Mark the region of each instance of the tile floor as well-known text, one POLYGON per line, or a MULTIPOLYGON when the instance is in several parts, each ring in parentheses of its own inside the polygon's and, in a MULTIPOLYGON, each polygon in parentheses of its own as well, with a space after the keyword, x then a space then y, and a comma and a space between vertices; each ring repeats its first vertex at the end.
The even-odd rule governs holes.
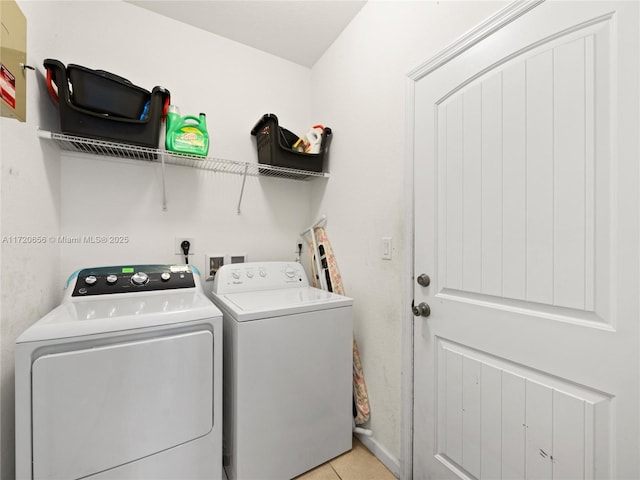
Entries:
POLYGON ((343 454, 316 468, 296 478, 295 480, 395 480, 396 478, 358 439, 354 437, 352 450, 343 454))

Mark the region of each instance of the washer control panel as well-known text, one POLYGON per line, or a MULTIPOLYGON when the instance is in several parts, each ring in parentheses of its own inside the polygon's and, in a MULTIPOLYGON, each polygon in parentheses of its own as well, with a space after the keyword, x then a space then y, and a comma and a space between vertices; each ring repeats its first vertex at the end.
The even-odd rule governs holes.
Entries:
POLYGON ((169 290, 195 287, 194 273, 188 265, 129 265, 125 266, 100 267, 84 269, 78 272, 72 296, 77 297, 146 291, 169 290))
POLYGON ((306 286, 309 285, 306 274, 301 264, 294 262, 251 262, 247 263, 224 265, 218 270, 214 279, 213 292, 219 294, 248 291, 264 290, 306 286))

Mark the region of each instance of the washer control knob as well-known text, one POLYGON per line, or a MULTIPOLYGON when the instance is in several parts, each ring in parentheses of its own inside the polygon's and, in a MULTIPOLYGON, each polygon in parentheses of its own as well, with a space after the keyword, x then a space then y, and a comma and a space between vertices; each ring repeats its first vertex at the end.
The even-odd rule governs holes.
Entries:
POLYGON ((247 271, 246 274, 247 278, 253 278, 254 274, 252 271, 247 271))
POLYGON ((285 275, 289 278, 293 278, 295 275, 295 270, 294 268, 289 266, 285 268, 285 275))
POLYGON ((168 272, 163 272, 161 275, 161 279, 166 282, 167 281, 171 278, 171 274, 168 272))
POLYGON ((149 278, 147 274, 143 272, 137 272, 131 276, 131 281, 134 285, 138 285, 141 286, 146 284, 149 280, 149 278))
POLYGON ((85 277, 85 284, 90 285, 92 285, 96 283, 97 282, 97 278, 93 275, 92 275, 85 277))
POLYGON ((267 273, 265 269, 264 268, 260 268, 259 271, 259 275, 264 278, 265 276, 266 278, 267 273))
POLYGON ((109 285, 112 285, 116 283, 118 279, 117 275, 113 274, 111 274, 107 276, 106 280, 109 285))
POLYGON ((234 279, 238 279, 240 278, 240 274, 238 272, 234 272, 233 271, 232 276, 234 279))

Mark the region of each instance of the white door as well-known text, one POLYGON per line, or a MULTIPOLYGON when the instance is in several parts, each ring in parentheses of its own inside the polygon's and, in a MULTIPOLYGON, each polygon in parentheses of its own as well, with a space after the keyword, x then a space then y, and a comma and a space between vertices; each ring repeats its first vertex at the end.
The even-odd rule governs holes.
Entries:
POLYGON ((639 2, 550 2, 513 4, 445 54, 414 75, 415 275, 427 274, 432 282, 426 287, 414 284, 414 302, 429 304, 431 315, 415 318, 413 478, 552 479, 640 479, 639 458, 639 285, 639 131, 638 110, 639 2))

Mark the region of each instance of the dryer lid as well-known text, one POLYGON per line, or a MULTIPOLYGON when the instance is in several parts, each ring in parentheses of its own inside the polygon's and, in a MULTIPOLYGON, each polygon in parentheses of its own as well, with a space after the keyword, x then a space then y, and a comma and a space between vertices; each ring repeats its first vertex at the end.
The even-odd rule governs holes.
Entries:
POLYGON ((222 314, 202 292, 192 291, 181 293, 151 292, 118 296, 110 295, 87 298, 81 302, 64 302, 30 327, 17 338, 16 343, 28 342, 132 330, 142 328, 179 324, 194 321, 218 318, 222 314))

